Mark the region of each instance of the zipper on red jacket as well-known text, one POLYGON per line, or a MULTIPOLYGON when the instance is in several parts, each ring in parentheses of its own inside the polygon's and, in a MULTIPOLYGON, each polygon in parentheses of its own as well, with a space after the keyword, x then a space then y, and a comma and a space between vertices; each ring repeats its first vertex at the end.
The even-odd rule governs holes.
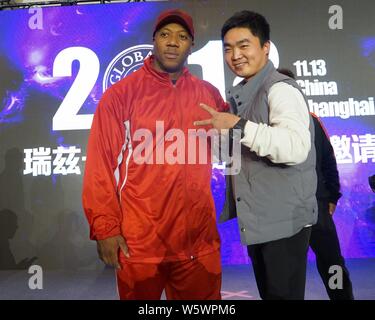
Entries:
MULTIPOLYGON (((191 234, 189 226, 189 213, 191 212, 187 212, 187 208, 186 195, 188 194, 187 185, 187 175, 186 171, 187 171, 186 167, 187 163, 186 158, 187 155, 185 153, 185 165, 183 165, 183 169, 184 200, 183 213, 185 217, 185 222, 187 238, 188 246, 189 258, 192 260, 196 258, 193 254, 192 247, 192 243, 191 234)), ((185 133, 185 128, 184 124, 183 117, 184 110, 180 110, 179 114, 180 116, 180 127, 185 133)), ((177 90, 178 90, 177 83, 178 79, 175 84, 172 83, 173 87, 177 90)), ((175 96, 178 100, 178 92, 175 91, 175 96)), ((186 145, 185 147, 185 152, 186 150, 186 145)))

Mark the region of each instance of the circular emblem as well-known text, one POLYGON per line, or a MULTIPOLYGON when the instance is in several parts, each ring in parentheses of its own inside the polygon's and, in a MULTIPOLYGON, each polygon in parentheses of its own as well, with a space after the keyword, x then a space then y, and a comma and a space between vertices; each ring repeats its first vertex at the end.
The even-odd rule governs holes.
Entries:
POLYGON ((103 92, 115 83, 137 70, 142 66, 145 59, 152 54, 153 45, 144 44, 131 47, 121 52, 111 61, 106 70, 104 75, 103 82, 103 92))

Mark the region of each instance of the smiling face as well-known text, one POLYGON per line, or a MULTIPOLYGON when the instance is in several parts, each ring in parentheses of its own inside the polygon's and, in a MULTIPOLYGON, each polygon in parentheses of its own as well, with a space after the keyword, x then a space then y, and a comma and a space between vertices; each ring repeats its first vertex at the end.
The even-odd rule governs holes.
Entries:
POLYGON ((224 54, 225 60, 231 70, 238 76, 249 80, 256 74, 267 64, 270 47, 270 42, 268 41, 262 46, 259 38, 255 36, 251 33, 250 29, 239 27, 230 29, 225 35, 223 40, 224 42, 224 54))
POLYGON ((155 33, 153 54, 155 58, 154 62, 154 66, 158 71, 170 73, 172 79, 176 79, 182 71, 187 58, 191 52, 191 48, 193 44, 191 37, 185 28, 179 24, 175 23, 171 23, 162 27, 155 33))

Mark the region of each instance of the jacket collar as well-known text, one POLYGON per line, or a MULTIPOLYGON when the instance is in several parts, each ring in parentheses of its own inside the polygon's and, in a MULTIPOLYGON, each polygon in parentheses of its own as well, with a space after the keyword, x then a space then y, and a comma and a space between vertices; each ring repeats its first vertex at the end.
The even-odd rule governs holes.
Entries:
POLYGON ((248 81, 244 80, 234 87, 227 92, 229 96, 233 96, 237 94, 241 96, 244 101, 252 101, 260 88, 263 84, 265 80, 275 69, 273 64, 271 60, 268 60, 265 66, 252 78, 248 81))
MULTIPOLYGON (((161 72, 155 69, 153 65, 155 59, 154 55, 151 55, 151 56, 144 60, 144 64, 143 67, 145 70, 147 74, 149 74, 156 79, 162 83, 172 85, 172 82, 168 73, 166 72, 161 72)), ((177 80, 176 85, 180 80, 180 79, 185 77, 189 75, 190 73, 187 67, 183 67, 183 71, 181 75, 177 80)))

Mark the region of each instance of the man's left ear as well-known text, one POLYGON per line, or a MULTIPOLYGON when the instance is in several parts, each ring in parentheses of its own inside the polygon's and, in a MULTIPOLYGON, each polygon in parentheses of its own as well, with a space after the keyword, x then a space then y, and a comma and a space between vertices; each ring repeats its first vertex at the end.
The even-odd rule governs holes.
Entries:
POLYGON ((189 55, 192 54, 193 49, 194 45, 194 42, 192 42, 192 43, 189 50, 189 55))
POLYGON ((264 44, 266 55, 268 56, 270 52, 270 49, 271 45, 270 41, 268 41, 264 44))

